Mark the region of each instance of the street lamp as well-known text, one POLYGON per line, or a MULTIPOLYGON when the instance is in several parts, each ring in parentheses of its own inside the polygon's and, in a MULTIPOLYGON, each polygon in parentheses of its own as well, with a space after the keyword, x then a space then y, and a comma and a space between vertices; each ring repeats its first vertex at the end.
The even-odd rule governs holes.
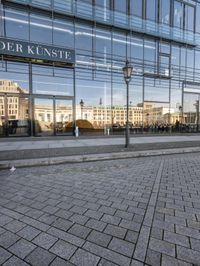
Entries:
POLYGON ((82 98, 80 102, 81 112, 81 121, 83 118, 83 109, 84 103, 82 98))
POLYGON ((194 105, 196 108, 196 130, 198 133, 199 129, 199 101, 198 99, 194 105))
POLYGON ((131 75, 133 70, 133 66, 130 64, 128 60, 127 60, 124 67, 122 68, 124 76, 124 79, 126 83, 127 87, 127 93, 126 110, 126 137, 125 148, 128 148, 130 143, 129 126, 129 83, 131 79, 131 75))

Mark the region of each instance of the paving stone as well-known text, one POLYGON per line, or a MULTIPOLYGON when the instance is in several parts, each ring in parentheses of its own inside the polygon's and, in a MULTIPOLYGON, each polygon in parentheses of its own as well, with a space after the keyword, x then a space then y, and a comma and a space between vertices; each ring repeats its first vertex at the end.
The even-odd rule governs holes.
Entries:
POLYGON ((4 233, 0 235, 0 246, 1 246, 6 249, 7 248, 14 244, 16 242, 21 238, 15 234, 12 233, 8 231, 7 231, 5 232, 4 233))
POLYGON ((99 221, 94 219, 90 219, 85 225, 88 227, 102 232, 106 226, 107 224, 101 221, 99 221))
POLYGON ((73 215, 73 213, 72 212, 60 209, 61 210, 59 210, 54 214, 57 216, 61 218, 67 219, 73 215))
POLYGON ((58 237, 58 238, 68 242, 74 245, 79 247, 83 246, 83 245, 85 241, 82 239, 76 236, 65 232, 55 228, 50 228, 48 231, 48 233, 56 237, 58 237))
POLYGON ((33 209, 29 210, 27 213, 26 211, 26 215, 36 219, 43 215, 45 213, 43 211, 35 209, 33 209))
POLYGON ((84 215, 88 217, 93 218, 97 220, 101 220, 100 219, 103 215, 103 213, 98 211, 89 210, 87 211, 86 211, 84 215))
POLYGON ((176 225, 176 233, 187 236, 197 239, 200 239, 200 234, 199 230, 187 227, 182 226, 180 225, 176 225))
POLYGON ((150 249, 148 249, 146 254, 146 258, 145 262, 150 265, 155 266, 157 266, 161 264, 160 261, 161 263, 161 254, 158 252, 154 251, 150 249))
POLYGON ((115 225, 119 225, 119 224, 121 220, 121 218, 119 217, 113 216, 108 214, 104 214, 102 218, 101 217, 101 221, 105 221, 103 222, 115 225))
POLYGON ((14 233, 18 232, 19 231, 27 225, 19 221, 15 220, 11 222, 6 225, 5 226, 6 229, 14 233))
POLYGON ((12 256, 11 253, 10 253, 6 250, 0 247, 0 265, 1 265, 12 256))
POLYGON ((28 264, 22 260, 16 257, 17 256, 13 256, 2 265, 4 266, 27 266, 31 264, 28 264))
POLYGON ((98 265, 99 266, 117 266, 117 264, 115 264, 107 260, 103 259, 101 259, 98 265))
POLYGON ((46 213, 44 214, 41 216, 40 216, 38 220, 46 224, 51 225, 59 218, 57 216, 50 214, 46 213))
POLYGON ((72 222, 62 218, 58 218, 52 225, 54 227, 59 228, 57 229, 62 229, 64 231, 68 231, 71 226, 72 228, 73 223, 72 222))
MULTIPOLYGON (((114 215, 115 211, 116 213, 116 208, 105 206, 101 206, 98 211, 103 213, 106 214, 114 215)), ((113 204, 112 205, 113 207, 113 204)))
POLYGON ((153 227, 151 229, 151 235, 154 239, 155 238, 162 240, 163 238, 164 230, 159 228, 153 227))
POLYGON ((144 266, 144 263, 138 261, 134 259, 133 259, 131 263, 131 266, 144 266))
POLYGON ((56 258, 51 264, 51 266, 75 266, 73 264, 68 261, 65 260, 58 257, 56 257, 56 258))
POLYGON ((175 257, 175 245, 161 240, 155 239, 151 237, 150 240, 149 244, 149 248, 153 250, 170 256, 175 257))
POLYGON ((124 239, 123 238, 125 237, 127 230, 123 228, 117 226, 111 225, 107 225, 107 226, 104 231, 104 233, 120 238, 124 239))
POLYGON ((77 236, 85 239, 91 231, 92 230, 86 227, 81 225, 76 224, 72 226, 68 232, 69 233, 73 234, 77 236))
POLYGON ((144 226, 142 226, 138 239, 138 241, 137 241, 134 253, 134 258, 140 261, 145 261, 146 253, 149 239, 150 233, 150 227, 144 226))
POLYGON ((71 244, 68 243, 62 240, 60 240, 55 243, 55 244, 49 251, 62 258, 65 259, 69 260, 76 250, 77 248, 71 244))
POLYGON ((38 221, 29 217, 25 217, 27 216, 23 217, 22 216, 21 221, 36 228, 39 230, 43 231, 47 231, 49 228, 50 227, 46 224, 38 221))
POLYGON ((190 238, 191 248, 195 250, 200 252, 200 240, 194 239, 195 238, 190 238))
POLYGON ((177 259, 163 254, 162 257, 162 266, 192 266, 192 264, 177 259))
POLYGON ((85 225, 86 223, 89 219, 90 218, 83 215, 75 214, 73 215, 68 219, 71 221, 75 223, 82 224, 80 225, 85 225))
POLYGON ((78 266, 96 266, 98 263, 100 259, 101 258, 89 252, 85 251, 81 249, 78 249, 73 256, 70 261, 74 264, 78 266))
POLYGON ((60 209, 58 207, 50 206, 47 206, 41 210, 43 211, 50 214, 54 214, 60 209))
POLYGON ((141 224, 139 223, 138 223, 131 221, 123 219, 122 220, 120 224, 121 227, 132 230, 138 232, 140 231, 141 224))
POLYGON ((199 262, 200 264, 200 252, 186 248, 181 246, 177 246, 177 258, 184 261, 191 263, 191 264, 200 265, 199 262))
POLYGON ((23 259, 37 247, 35 245, 31 243, 26 240, 22 239, 20 239, 20 240, 10 247, 8 250, 20 258, 23 259))
POLYGON ((41 233, 41 231, 31 226, 27 226, 25 227, 21 230, 18 233, 17 231, 17 235, 18 235, 23 238, 25 238, 25 239, 30 241, 34 238, 41 233))
POLYGON ((136 232, 128 230, 127 234, 126 235, 125 240, 130 241, 128 242, 136 243, 138 238, 138 235, 140 235, 136 232))
POLYGON ((132 220, 134 215, 134 214, 127 212, 119 210, 118 209, 114 215, 118 217, 123 218, 127 220, 132 220))
POLYGON ((185 236, 177 234, 167 231, 165 231, 164 234, 164 240, 171 243, 187 247, 189 248, 190 247, 189 238, 185 236))
POLYGON ((25 260, 29 263, 34 266, 47 266, 53 261, 56 256, 49 252, 39 247, 37 247, 31 254, 27 256, 25 260))
POLYGON ((54 245, 54 243, 59 239, 57 238, 52 236, 44 232, 43 232, 39 234, 32 242, 38 246, 42 247, 43 248, 48 250, 50 247, 54 245))
POLYGON ((101 205, 96 203, 88 202, 84 205, 85 208, 96 211, 100 208, 101 205))
POLYGON ((165 221, 167 222, 171 222, 173 224, 181 225, 186 226, 186 219, 185 218, 168 215, 165 215, 165 221))
POLYGON ((135 246, 135 245, 123 240, 115 238, 113 238, 110 243, 108 247, 110 249, 117 252, 129 257, 131 257, 133 253, 135 246))
POLYGON ((87 240, 88 240, 92 242, 97 244, 98 245, 102 246, 107 247, 111 239, 111 236, 107 235, 108 234, 101 233, 94 230, 89 234, 88 238, 87 236, 87 240))
POLYGON ((7 224, 13 220, 11 217, 4 215, 1 214, 0 217, 0 225, 3 226, 7 224))
POLYGON ((5 231, 6 233, 6 230, 0 227, 0 235, 4 233, 5 231))
POLYGON ((87 215, 83 213, 86 213, 87 210, 88 209, 80 206, 73 206, 70 210, 70 212, 76 213, 82 215, 82 214, 87 215))
POLYGON ((124 266, 129 266, 130 264, 130 259, 113 251, 107 249, 102 247, 98 246, 95 244, 88 242, 86 242, 83 247, 90 252, 93 253, 98 256, 108 260, 119 265, 124 266))

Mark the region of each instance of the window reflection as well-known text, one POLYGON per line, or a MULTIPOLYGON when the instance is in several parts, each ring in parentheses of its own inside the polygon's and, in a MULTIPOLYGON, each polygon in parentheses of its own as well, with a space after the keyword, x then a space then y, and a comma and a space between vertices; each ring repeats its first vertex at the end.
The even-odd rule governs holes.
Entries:
POLYGON ((160 23, 169 25, 170 23, 170 0, 160 0, 159 4, 160 2, 159 17, 159 21, 160 23))
POLYGON ((143 1, 141 0, 130 0, 130 15, 134 15, 140 17, 142 17, 142 13, 143 5, 142 6, 143 1))
POLYGON ((33 66, 33 93, 41 94, 54 95, 72 96, 73 94, 73 75, 70 76, 70 72, 72 75, 72 70, 64 69, 62 71, 62 76, 60 75, 61 76, 56 75, 56 71, 55 73, 54 71, 52 76, 42 74, 42 72, 49 67, 45 67, 33 66), (37 74, 40 70, 41 68, 41 73, 37 74))
POLYGON ((52 44, 52 21, 50 18, 42 16, 42 15, 31 14, 30 17, 30 40, 34 42, 39 42, 43 43, 52 44))
POLYGON ((5 33, 6 37, 14 38, 19 39, 28 40, 29 38, 29 31, 28 18, 28 14, 25 12, 20 10, 14 9, 16 10, 9 8, 5 8, 5 33))
POLYGON ((146 19, 152 20, 154 21, 156 20, 157 8, 156 3, 157 5, 157 0, 150 0, 146 1, 146 19))
POLYGON ((71 49, 74 45, 74 31, 72 22, 71 22, 64 20, 58 19, 54 19, 53 24, 53 43, 58 46, 70 47, 71 49))

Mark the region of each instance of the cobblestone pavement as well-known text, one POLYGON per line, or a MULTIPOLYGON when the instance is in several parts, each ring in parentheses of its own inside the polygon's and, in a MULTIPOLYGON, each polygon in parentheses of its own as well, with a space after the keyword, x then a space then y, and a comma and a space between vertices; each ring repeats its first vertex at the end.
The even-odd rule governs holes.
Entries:
POLYGON ((167 266, 176 265, 182 266, 191 265, 200 265, 200 154, 194 154, 141 158, 90 163, 58 165, 56 166, 18 169, 13 173, 6 170, 0 172, 0 265, 9 266, 29 265, 42 266, 48 265, 104 266, 122 265, 120 266, 161 265, 167 266))

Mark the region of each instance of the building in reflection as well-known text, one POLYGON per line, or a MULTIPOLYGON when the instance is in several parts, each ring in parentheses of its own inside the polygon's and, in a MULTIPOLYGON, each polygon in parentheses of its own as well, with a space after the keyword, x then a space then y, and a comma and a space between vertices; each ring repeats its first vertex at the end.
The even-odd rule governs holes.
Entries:
POLYGON ((129 121, 131 129, 138 128, 146 131, 150 128, 164 125, 173 128, 180 124, 186 128, 192 128, 196 130, 199 123, 199 109, 196 105, 200 97, 200 2, 196 0, 151 0, 145 1, 139 0, 69 0, 65 1, 53 0, 38 1, 34 0, 11 0, 0 2, 0 132, 0 136, 13 136, 17 135, 38 136, 65 134, 74 134, 74 128, 78 123, 85 128, 84 133, 92 129, 101 134, 108 128, 123 132, 126 119, 126 87, 123 76, 122 69, 127 59, 133 64, 133 74, 129 88, 130 101, 129 106, 129 121), (62 53, 65 49, 76 54, 75 61, 63 61, 63 54, 67 57, 68 53, 62 53), (89 121, 81 124, 80 120, 89 121))

